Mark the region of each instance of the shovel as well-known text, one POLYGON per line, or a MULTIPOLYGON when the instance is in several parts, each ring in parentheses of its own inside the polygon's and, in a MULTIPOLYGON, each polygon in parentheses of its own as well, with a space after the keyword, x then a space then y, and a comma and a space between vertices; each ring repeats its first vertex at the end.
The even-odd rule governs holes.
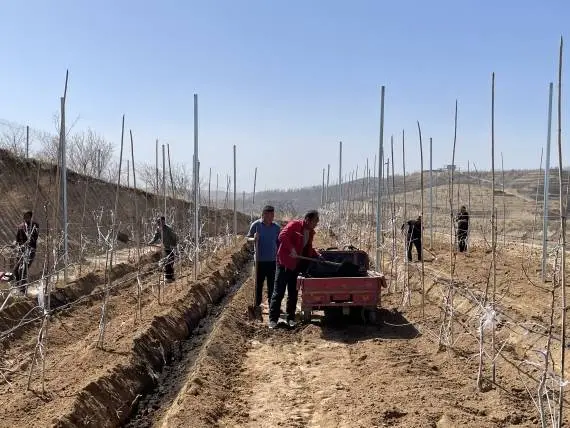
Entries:
POLYGON ((255 305, 256 283, 257 279, 258 261, 258 250, 257 241, 254 240, 254 259, 253 278, 254 282, 251 295, 250 294, 251 301, 247 308, 248 317, 252 320, 262 319, 261 308, 257 308, 255 305))
POLYGON ((343 276, 357 276, 360 271, 360 267, 352 262, 346 260, 341 263, 324 260, 302 256, 296 256, 297 259, 305 260, 310 261, 317 263, 325 264, 338 267, 336 273, 343 276))

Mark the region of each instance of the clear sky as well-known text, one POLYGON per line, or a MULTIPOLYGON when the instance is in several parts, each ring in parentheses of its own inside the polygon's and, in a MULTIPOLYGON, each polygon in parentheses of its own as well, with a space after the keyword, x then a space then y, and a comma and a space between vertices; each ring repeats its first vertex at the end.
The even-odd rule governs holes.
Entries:
MULTIPOLYGON (((419 147, 416 120, 421 122, 424 140, 424 161, 427 169, 429 136, 434 138, 434 166, 451 163, 454 101, 459 100, 459 121, 456 159, 461 168, 471 159, 479 169, 490 169, 490 124, 491 72, 496 72, 496 124, 497 168, 503 151, 505 168, 537 168, 547 129, 548 82, 557 80, 559 36, 570 36, 570 0, 473 0, 469 1, 293 0, 114 1, 40 0, 18 1, 2 0, 0 11, 0 118, 51 131, 53 114, 58 110, 66 68, 70 71, 67 117, 80 117, 77 129, 91 127, 116 144, 120 139, 121 114, 126 114, 126 126, 134 131, 136 160, 154 163, 154 139, 170 144, 173 159, 191 164, 193 141, 193 93, 199 94, 199 135, 202 172, 210 168, 222 176, 232 172, 232 145, 237 145, 238 189, 252 189, 254 168, 258 166, 258 189, 320 184, 322 168, 331 163, 331 179, 338 176, 338 140, 344 141, 344 171, 361 167, 378 152, 380 85, 386 85, 385 118, 385 146, 389 150, 390 135, 395 135, 396 169, 401 171, 401 130, 406 129, 407 171, 419 170, 419 147)), ((569 103, 563 102, 563 131, 570 126, 569 103)), ((569 156, 567 132, 563 132, 564 156, 569 156)), ((567 76, 562 101, 570 95, 567 76)), ((557 165, 557 150, 553 147, 551 164, 557 165)), ((570 52, 567 48, 564 66, 568 71, 570 52)))

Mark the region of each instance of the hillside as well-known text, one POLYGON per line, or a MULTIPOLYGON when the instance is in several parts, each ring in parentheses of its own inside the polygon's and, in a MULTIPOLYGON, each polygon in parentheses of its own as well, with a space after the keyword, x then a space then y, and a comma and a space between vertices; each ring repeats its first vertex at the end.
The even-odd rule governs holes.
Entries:
MULTIPOLYGON (((140 224, 143 235, 142 242, 148 241, 154 228, 152 220, 164 211, 164 200, 156 195, 139 190, 123 187, 119 189, 117 212, 113 214, 117 185, 78 174, 70 171, 68 175, 68 225, 70 257, 71 262, 78 260, 80 244, 84 247, 84 255, 105 251, 105 243, 99 238, 107 234, 114 215, 121 231, 128 234, 133 245, 135 225, 140 224)), ((37 273, 43 263, 48 235, 52 239, 61 229, 61 223, 54 224, 57 206, 56 181, 56 166, 31 159, 18 158, 6 151, 0 149, 0 190, 2 194, 0 201, 0 241, 4 247, 15 239, 16 226, 21 222, 23 211, 31 208, 34 212, 34 220, 40 224, 40 238, 38 242, 38 253, 31 274, 37 273)), ((167 198, 167 221, 172 224, 182 239, 189 235, 191 215, 193 205, 185 201, 167 198)), ((229 210, 209 210, 204 205, 200 208, 204 234, 211 235, 216 232, 225 233, 233 228, 233 213, 229 210)), ((250 219, 242 213, 238 213, 238 233, 245 233, 250 219)), ((4 249, 1 269, 9 269, 9 253, 4 249)), ((61 233, 57 239, 61 241, 61 233)))
MULTIPOLYGON (((317 208, 321 205, 322 185, 294 189, 282 190, 277 189, 258 192, 255 196, 255 209, 259 210, 265 203, 270 203, 276 206, 279 210, 299 214, 309 209, 317 208)), ((510 170, 504 172, 504 186, 506 192, 530 201, 535 201, 537 197, 539 202, 543 200, 544 170, 510 170)), ((366 199, 366 194, 374 195, 377 187, 375 177, 368 179, 361 179, 349 181, 343 184, 343 201, 349 194, 351 199, 366 199)), ((492 176, 491 171, 456 171, 454 175, 455 188, 461 190, 462 185, 470 184, 490 188, 492 176)), ((392 183, 392 177, 383 181, 385 191, 392 192, 392 185, 397 194, 403 193, 405 188, 409 193, 421 189, 419 172, 415 172, 406 176, 404 186, 404 177, 400 175, 395 175, 392 183)), ((557 199, 559 190, 558 169, 552 167, 550 177, 549 190, 550 200, 557 199)), ((433 175, 433 186, 447 186, 449 182, 449 175, 448 171, 434 170, 433 175)), ((338 200, 338 184, 330 184, 328 190, 328 202, 333 203, 338 200)), ((502 173, 500 169, 495 171, 495 185, 497 193, 502 191, 502 173)), ((424 171, 424 188, 429 189, 429 171, 424 171)), ((564 170, 564 187, 568 182, 569 170, 564 170)), ((246 206, 251 206, 252 200, 250 193, 246 197, 246 206)), ((565 186, 562 193, 566 193, 565 186)))

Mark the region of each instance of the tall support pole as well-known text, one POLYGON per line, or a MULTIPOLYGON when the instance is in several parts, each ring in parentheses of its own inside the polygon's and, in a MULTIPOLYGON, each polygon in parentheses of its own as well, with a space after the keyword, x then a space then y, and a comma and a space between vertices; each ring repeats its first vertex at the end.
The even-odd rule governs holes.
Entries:
POLYGON ((207 228, 207 234, 209 238, 212 234, 212 230, 210 221, 212 209, 211 204, 211 187, 212 173, 212 169, 210 166, 209 170, 208 181, 208 198, 206 214, 207 228))
POLYGON ((63 259, 64 263, 64 284, 67 284, 68 246, 68 225, 67 194, 67 176, 66 157, 67 159, 66 150, 65 113, 65 98, 61 97, 60 101, 61 105, 61 127, 60 134, 61 156, 61 175, 62 197, 62 202, 63 206, 62 213, 62 220, 64 240, 64 255, 63 259))
POLYGON ((429 145, 429 153, 430 151, 429 166, 430 170, 429 175, 429 183, 430 189, 429 198, 430 220, 430 247, 433 247, 433 160, 432 139, 430 136, 429 145))
POLYGON ((340 141, 339 144, 339 168, 338 191, 338 216, 339 228, 342 223, 342 168, 342 141, 340 141))
MULTIPOLYGON (((495 204, 495 136, 494 132, 495 124, 495 74, 493 71, 492 76, 492 88, 491 123, 492 167, 492 213, 491 217, 492 237, 492 283, 493 287, 492 300, 492 310, 495 311, 496 303, 496 260, 497 220, 495 204)), ((496 380, 496 370, 495 357, 496 353, 495 342, 495 326, 493 322, 492 329, 492 336, 491 340, 492 354, 492 380, 494 384, 496 380)))
MULTIPOLYGON (((134 197, 135 213, 135 220, 136 224, 135 231, 137 243, 137 248, 140 248, 140 225, 141 223, 139 219, 138 212, 138 207, 136 193, 134 197)), ((133 186, 135 190, 137 189, 136 182, 136 173, 134 157, 134 145, 132 131, 129 131, 130 136, 131 154, 131 158, 133 181, 133 186)), ((140 261, 140 254, 138 254, 138 258, 137 263, 141 262, 140 261)))
POLYGON ((166 145, 162 144, 162 183, 163 199, 164 207, 163 214, 166 219, 167 209, 166 187, 166 180, 165 176, 166 170, 166 161, 165 150, 165 146, 166 145))
POLYGON ((198 164, 199 160, 198 153, 199 155, 198 146, 198 95, 194 93, 194 163, 193 167, 194 171, 193 183, 194 201, 194 243, 195 247, 194 252, 193 268, 194 278, 196 280, 198 276, 199 264, 199 207, 200 205, 198 188, 199 186, 199 169, 198 164))
POLYGON ((563 39, 561 36, 560 42, 558 80, 557 118, 558 126, 557 135, 559 166, 558 170, 559 186, 559 205, 561 228, 561 263, 560 267, 561 311, 561 328, 560 360, 559 405, 558 421, 562 426, 563 422, 564 392, 566 375, 565 374, 566 336, 566 323, 567 313, 566 290, 566 278, 565 274, 566 262, 566 214, 562 195, 563 181, 562 177, 563 171, 562 146, 562 132, 561 128, 562 116, 562 87, 563 39))
POLYGON ((237 234, 237 198, 236 200, 237 194, 237 185, 236 180, 237 182, 236 151, 236 144, 233 147, 233 233, 235 237, 237 234))
POLYGON ((26 158, 29 158, 29 126, 26 126, 26 158))
POLYGON ((321 201, 321 207, 324 206, 325 194, 325 168, 323 168, 322 171, 322 182, 321 201))
POLYGON ((380 263, 381 261, 381 247, 382 243, 381 236, 381 225, 382 219, 381 210, 382 188, 383 160, 383 144, 384 122, 384 110, 385 86, 381 86, 381 91, 380 125, 379 140, 379 144, 378 167, 377 188, 376 233, 376 268, 379 272, 381 269, 380 263))
POLYGON ((471 181, 470 170, 470 162, 468 161, 467 165, 468 183, 468 204, 467 208, 468 212, 471 212, 471 190, 470 185, 471 181))
POLYGON ((255 206, 256 185, 257 179, 257 168, 256 166, 254 173, 253 193, 252 198, 252 203, 251 218, 253 221, 253 213, 255 206))
POLYGON ((330 173, 330 164, 328 164, 327 167, 327 178, 326 182, 325 199, 325 205, 327 205, 328 207, 329 199, 328 193, 329 191, 330 173))
POLYGON ((156 176, 155 187, 155 196, 156 194, 158 199, 159 189, 159 170, 158 165, 159 165, 158 161, 159 155, 159 142, 157 137, 155 144, 155 172, 156 176))
POLYGON ((542 246, 541 280, 544 282, 546 278, 547 243, 548 234, 549 190, 550 162, 551 142, 552 107, 553 97, 553 83, 550 81, 549 88, 549 95, 548 116, 547 133, 546 152, 544 176, 543 208, 543 223, 542 246))
POLYGON ((66 71, 66 75, 64 91, 64 96, 60 98, 61 110, 60 138, 61 152, 61 175, 62 197, 63 208, 62 212, 64 243, 64 284, 67 285, 67 281, 68 249, 68 220, 67 197, 67 187, 66 146, 65 112, 66 97, 68 81, 68 71, 66 71))

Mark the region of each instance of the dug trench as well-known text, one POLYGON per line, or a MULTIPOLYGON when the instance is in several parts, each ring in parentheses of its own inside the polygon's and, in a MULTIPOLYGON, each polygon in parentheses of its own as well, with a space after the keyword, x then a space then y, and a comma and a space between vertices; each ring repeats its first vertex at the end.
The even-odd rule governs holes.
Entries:
MULTIPOLYGON (((251 257, 249 249, 242 240, 235 245, 219 250, 204 262, 197 281, 189 280, 189 269, 180 270, 177 281, 163 289, 161 304, 156 299, 156 275, 142 276, 141 315, 137 316, 136 279, 127 281, 110 294, 108 304, 108 320, 105 332, 105 345, 102 350, 96 346, 101 308, 100 284, 89 294, 67 309, 54 312, 51 318, 45 360, 45 377, 37 368, 32 377, 31 390, 27 390, 29 367, 37 339, 37 329, 28 328, 18 337, 13 337, 2 352, 0 387, 0 427, 87 426, 113 427, 122 425, 129 417, 139 398, 154 386, 172 350, 172 345, 189 337, 212 303, 220 300, 233 286, 251 257), (43 392, 41 379, 46 379, 43 392)), ((86 293, 92 289, 94 281, 88 281, 86 293)))
POLYGON ((78 395, 72 409, 55 423, 55 427, 70 427, 86 425, 101 427, 110 427, 121 426, 130 420, 137 420, 135 411, 142 406, 136 406, 140 398, 152 393, 161 378, 161 374, 166 365, 175 358, 176 352, 185 341, 190 338, 213 305, 217 304, 227 293, 231 292, 240 279, 244 268, 251 256, 247 244, 243 244, 231 256, 227 263, 192 285, 184 295, 175 301, 167 312, 155 317, 149 327, 141 334, 135 338, 128 363, 117 366, 108 374, 88 384, 78 395))

